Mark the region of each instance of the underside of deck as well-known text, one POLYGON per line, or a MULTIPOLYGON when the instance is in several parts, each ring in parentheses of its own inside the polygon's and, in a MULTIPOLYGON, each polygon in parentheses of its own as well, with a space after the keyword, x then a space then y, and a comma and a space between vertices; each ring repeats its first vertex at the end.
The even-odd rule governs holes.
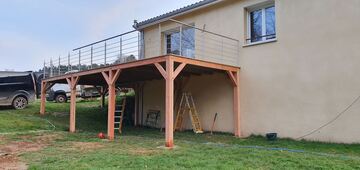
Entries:
POLYGON ((134 83, 158 79, 164 79, 166 84, 165 93, 165 143, 166 147, 173 147, 173 143, 174 97, 174 81, 177 77, 181 77, 193 75, 211 74, 217 72, 222 72, 227 74, 229 78, 229 83, 233 84, 233 95, 234 127, 234 132, 235 136, 240 137, 241 133, 240 129, 239 80, 239 74, 240 68, 236 67, 204 61, 171 55, 166 55, 125 63, 113 65, 105 67, 52 77, 43 80, 41 90, 41 101, 40 114, 45 114, 45 96, 47 90, 57 83, 64 84, 68 84, 71 90, 70 119, 70 132, 75 132, 76 98, 76 85, 92 85, 107 88, 109 94, 108 97, 108 126, 107 135, 110 140, 114 140, 114 123, 115 101, 115 91, 116 87, 132 87, 134 83))

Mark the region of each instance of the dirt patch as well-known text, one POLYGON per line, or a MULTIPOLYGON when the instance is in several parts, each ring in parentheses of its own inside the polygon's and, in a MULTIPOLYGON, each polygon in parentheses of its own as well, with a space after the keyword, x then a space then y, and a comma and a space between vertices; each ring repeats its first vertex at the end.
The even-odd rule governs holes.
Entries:
POLYGON ((0 170, 5 169, 27 169, 27 165, 19 160, 19 156, 21 153, 37 151, 41 149, 43 146, 35 143, 27 142, 12 142, 10 143, 5 145, 0 148, 0 170))
POLYGON ((34 137, 34 138, 37 143, 44 144, 48 144, 58 139, 62 139, 64 137, 59 135, 60 134, 45 134, 47 135, 43 135, 34 137))
POLYGON ((6 155, 4 156, 0 156, 0 170, 25 170, 29 167, 26 164, 18 160, 18 157, 14 155, 6 155))
POLYGON ((93 149, 103 148, 104 146, 103 144, 95 142, 72 142, 72 147, 78 150, 82 151, 95 150, 93 149))
POLYGON ((0 135, 0 145, 6 143, 7 142, 7 138, 5 138, 5 137, 0 135))
POLYGON ((5 170, 14 169, 27 169, 27 167, 26 163, 20 161, 19 156, 21 154, 28 152, 33 152, 41 150, 41 149, 50 144, 50 142, 54 140, 59 138, 59 136, 58 135, 48 134, 39 136, 24 135, 20 137, 20 138, 24 140, 30 140, 28 141, 16 141, 5 144, 1 146, 0 147, 0 170, 7 169, 5 170))
POLYGON ((0 151, 11 154, 18 154, 26 152, 30 152, 37 151, 43 148, 44 145, 30 142, 13 142, 11 143, 6 145, 1 148, 0 147, 0 151))
POLYGON ((69 113, 67 112, 53 112, 50 114, 56 117, 65 117, 69 116, 69 113))

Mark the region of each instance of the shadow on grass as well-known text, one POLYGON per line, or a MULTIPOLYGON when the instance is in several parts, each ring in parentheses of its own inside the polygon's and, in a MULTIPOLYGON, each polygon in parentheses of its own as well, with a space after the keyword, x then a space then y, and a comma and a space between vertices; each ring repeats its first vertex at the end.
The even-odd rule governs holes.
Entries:
POLYGON ((0 106, 0 111, 7 110, 16 110, 11 106, 0 106))

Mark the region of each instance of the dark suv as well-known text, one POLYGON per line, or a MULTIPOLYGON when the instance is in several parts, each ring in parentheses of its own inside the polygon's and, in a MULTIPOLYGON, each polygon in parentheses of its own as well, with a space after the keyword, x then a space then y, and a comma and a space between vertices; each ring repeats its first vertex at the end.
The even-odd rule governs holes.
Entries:
POLYGON ((27 105, 28 103, 33 101, 35 100, 36 92, 36 84, 35 77, 33 73, 34 72, 22 72, 4 71, 0 71, 0 106, 12 106, 16 109, 24 109, 27 105))

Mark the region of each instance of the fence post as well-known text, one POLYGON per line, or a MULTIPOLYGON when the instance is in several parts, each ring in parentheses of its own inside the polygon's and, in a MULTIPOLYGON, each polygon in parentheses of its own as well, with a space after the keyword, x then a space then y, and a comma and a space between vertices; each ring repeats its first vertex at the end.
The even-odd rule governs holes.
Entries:
POLYGON ((91 65, 90 67, 92 70, 93 66, 93 46, 91 46, 91 65))
POLYGON ((138 53, 137 59, 140 59, 140 52, 141 54, 140 49, 141 51, 140 44, 140 32, 138 32, 138 51, 137 49, 138 53))
POLYGON ((78 71, 81 71, 81 50, 79 48, 79 62, 78 71))
POLYGON ((43 79, 47 78, 46 77, 46 60, 44 60, 43 74, 43 79))
POLYGON ((106 52, 107 45, 105 40, 104 47, 104 63, 105 67, 106 65, 107 60, 105 59, 107 59, 106 52))
POLYGON ((62 74, 61 73, 61 61, 59 60, 61 60, 59 55, 58 68, 58 75, 62 74))
POLYGON ((68 73, 71 69, 70 58, 70 51, 68 54, 68 73))
POLYGON ((122 35, 120 38, 120 53, 119 60, 121 64, 121 62, 123 53, 122 55, 122 35))
POLYGON ((50 77, 54 76, 53 75, 53 66, 52 57, 50 60, 50 77))

